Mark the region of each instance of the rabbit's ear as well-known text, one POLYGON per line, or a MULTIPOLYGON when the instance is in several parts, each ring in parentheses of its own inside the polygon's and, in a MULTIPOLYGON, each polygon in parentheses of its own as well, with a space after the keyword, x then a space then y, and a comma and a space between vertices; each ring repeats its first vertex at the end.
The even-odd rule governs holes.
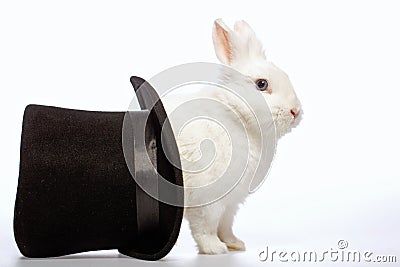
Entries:
POLYGON ((244 37, 255 37, 256 35, 255 33, 248 23, 243 20, 235 22, 234 27, 234 31, 238 33, 240 35, 244 37))
POLYGON ((237 44, 238 50, 242 51, 242 55, 247 53, 248 58, 255 58, 266 59, 263 47, 261 43, 258 39, 255 33, 248 23, 243 20, 239 21, 237 21, 234 25, 234 32, 238 37, 238 39, 244 41, 245 39, 245 44, 241 43, 241 45, 237 44))
POLYGON ((231 30, 223 23, 222 19, 218 19, 214 21, 213 34, 213 41, 216 55, 221 62, 221 63, 229 65, 231 63, 232 59, 232 51, 231 34, 231 30))

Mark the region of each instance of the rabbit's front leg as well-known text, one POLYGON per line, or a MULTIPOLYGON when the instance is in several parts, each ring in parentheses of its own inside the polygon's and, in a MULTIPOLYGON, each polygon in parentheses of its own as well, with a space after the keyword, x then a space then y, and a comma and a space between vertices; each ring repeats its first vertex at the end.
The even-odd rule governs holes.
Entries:
POLYGON ((202 207, 187 208, 185 212, 187 218, 192 232, 192 235, 196 242, 198 246, 199 252, 201 254, 220 254, 227 253, 228 251, 226 244, 222 242, 218 237, 217 233, 220 220, 225 208, 221 203, 216 202, 202 207))
POLYGON ((218 236, 220 240, 226 244, 229 250, 236 250, 243 251, 245 250, 245 246, 244 242, 239 239, 233 234, 233 230, 232 229, 234 217, 237 211, 238 207, 237 203, 236 205, 231 205, 227 206, 221 218, 218 228, 218 236))

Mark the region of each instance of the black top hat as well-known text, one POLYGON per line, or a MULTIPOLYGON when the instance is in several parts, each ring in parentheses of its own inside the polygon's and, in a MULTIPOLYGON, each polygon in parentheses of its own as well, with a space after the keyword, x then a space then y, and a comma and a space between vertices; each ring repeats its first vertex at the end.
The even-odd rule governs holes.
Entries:
POLYGON ((99 112, 74 110, 35 105, 28 105, 25 111, 22 130, 19 179, 15 206, 14 223, 15 240, 22 254, 27 257, 51 257, 96 250, 117 249, 123 254, 133 257, 148 260, 156 260, 165 256, 172 248, 178 236, 183 214, 183 190, 179 190, 183 183, 179 162, 179 155, 173 133, 162 104, 155 90, 141 78, 132 77, 131 82, 135 88, 142 111, 124 112, 99 112), (171 186, 168 192, 157 191, 160 177, 177 186, 175 191, 171 186), (157 199, 158 194, 167 194, 182 206, 171 205, 157 199), (150 164, 141 158, 146 150, 150 164), (145 191, 137 181, 144 182, 147 187, 145 191), (133 134, 123 134, 123 127, 133 134), (166 141, 160 146, 162 136, 166 141), (168 150, 168 158, 164 150, 168 150))

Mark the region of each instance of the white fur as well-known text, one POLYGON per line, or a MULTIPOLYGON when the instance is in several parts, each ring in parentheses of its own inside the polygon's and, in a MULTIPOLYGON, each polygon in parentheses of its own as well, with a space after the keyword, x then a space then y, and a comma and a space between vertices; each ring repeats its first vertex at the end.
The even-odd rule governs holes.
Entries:
MULTIPOLYGON (((195 91, 185 97, 165 97, 163 101, 168 113, 172 113, 175 108, 187 100, 199 98, 205 98, 214 99, 226 104, 226 108, 222 107, 212 111, 225 124, 237 130, 228 135, 222 127, 212 121, 195 121, 188 127, 175 129, 173 115, 171 121, 175 133, 179 150, 184 163, 183 168, 184 183, 186 188, 202 186, 213 182, 225 172, 231 160, 232 152, 232 143, 229 135, 240 135, 241 126, 244 122, 248 135, 243 142, 248 142, 250 153, 239 145, 239 149, 243 149, 243 153, 249 154, 249 161, 243 177, 235 188, 222 198, 210 204, 198 207, 189 207, 185 209, 185 216, 189 222, 192 234, 198 246, 199 253, 210 254, 218 254, 225 253, 229 250, 245 250, 245 244, 234 235, 232 229, 234 217, 238 209, 239 204, 244 202, 249 193, 249 184, 257 164, 256 160, 261 150, 261 141, 258 134, 253 113, 227 91, 204 87, 201 91, 195 91), (212 165, 200 172, 185 171, 195 168, 204 151, 200 150, 200 143, 205 139, 211 139, 215 147, 215 157, 212 165), (240 121, 233 115, 232 110, 240 116, 240 121)), ((294 117, 289 110, 294 109, 301 114, 301 107, 288 76, 272 63, 267 61, 260 43, 252 30, 246 22, 242 21, 236 22, 233 32, 220 20, 215 20, 213 35, 215 50, 220 61, 235 69, 249 78, 248 80, 237 80, 233 77, 221 77, 225 79, 231 79, 233 83, 246 85, 250 82, 263 78, 268 80, 271 93, 259 92, 260 96, 265 99, 265 105, 269 105, 272 112, 278 138, 286 133, 299 122, 300 116, 294 117), (227 51, 227 41, 229 46, 227 51)), ((206 196, 195 191, 187 190, 185 197, 186 203, 199 202, 206 196)), ((210 112, 206 106, 195 107, 201 109, 205 112, 210 112)), ((255 84, 253 90, 257 90, 255 84)))

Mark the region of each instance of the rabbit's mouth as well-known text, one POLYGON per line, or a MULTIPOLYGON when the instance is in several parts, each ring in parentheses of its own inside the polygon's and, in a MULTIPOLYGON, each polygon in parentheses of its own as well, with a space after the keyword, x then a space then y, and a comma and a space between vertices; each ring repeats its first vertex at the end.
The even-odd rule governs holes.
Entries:
POLYGON ((293 120, 291 126, 291 128, 293 128, 297 127, 302 119, 303 115, 303 113, 304 113, 302 109, 298 112, 298 113, 296 117, 293 120))
POLYGON ((302 116, 302 112, 300 111, 298 115, 294 117, 290 112, 283 109, 280 109, 278 112, 273 115, 274 120, 276 129, 276 137, 279 138, 283 136, 288 133, 299 124, 300 121, 302 116))

